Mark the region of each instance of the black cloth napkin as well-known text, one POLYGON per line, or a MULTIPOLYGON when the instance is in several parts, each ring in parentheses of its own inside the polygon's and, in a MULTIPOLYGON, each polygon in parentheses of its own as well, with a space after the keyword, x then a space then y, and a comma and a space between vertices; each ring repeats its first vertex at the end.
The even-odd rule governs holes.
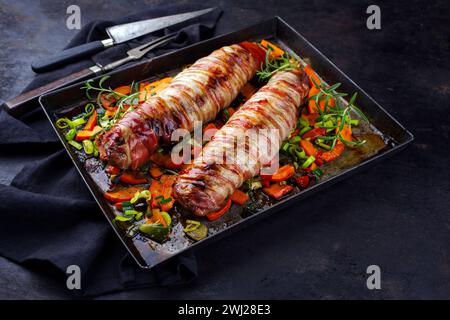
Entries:
MULTIPOLYGON (((197 276, 196 258, 192 255, 182 256, 172 262, 148 271, 140 269, 117 238, 92 197, 58 140, 40 107, 36 106, 35 110, 19 119, 14 118, 0 110, 0 157, 17 156, 25 158, 29 155, 40 154, 40 160, 29 163, 15 176, 10 185, 0 185, 0 255, 34 270, 48 274, 60 280, 62 286, 65 286, 65 273, 68 265, 79 265, 82 275, 82 289, 73 291, 77 294, 91 296, 114 291, 151 286, 180 284, 189 282, 197 276)), ((212 35, 216 24, 222 12, 218 9, 187 24, 160 31, 146 37, 113 47, 92 57, 45 74, 37 75, 24 91, 37 87, 96 63, 105 64, 125 56, 128 49, 170 32, 179 31, 175 40, 148 55, 158 55, 200 41, 212 35)), ((201 9, 187 5, 183 7, 158 7, 112 21, 95 21, 88 24, 73 38, 68 47, 108 37, 104 27, 123 23, 201 9)))

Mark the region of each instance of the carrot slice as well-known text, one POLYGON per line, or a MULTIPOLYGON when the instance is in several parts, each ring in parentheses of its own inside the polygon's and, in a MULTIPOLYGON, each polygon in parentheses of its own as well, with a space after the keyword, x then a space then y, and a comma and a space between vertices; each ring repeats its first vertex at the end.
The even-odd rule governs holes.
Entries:
POLYGON ((160 181, 154 179, 149 189, 152 195, 152 208, 156 208, 160 207, 164 211, 169 211, 173 206, 175 201, 172 197, 173 187, 176 177, 175 175, 162 175, 160 181))
POLYGON ((300 146, 304 149, 305 153, 309 156, 313 156, 316 157, 318 152, 318 151, 310 141, 301 139, 303 140, 300 140, 300 146))
POLYGON ((283 186, 278 183, 277 183, 269 186, 270 187, 263 188, 263 192, 272 197, 276 199, 279 199, 285 195, 289 193, 293 190, 293 187, 289 185, 283 185, 283 186))
POLYGON ((231 198, 230 198, 233 202, 238 204, 240 205, 244 205, 249 199, 249 198, 248 194, 236 189, 231 196, 231 198))
POLYGON ((321 159, 326 162, 329 162, 334 160, 340 156, 344 151, 345 150, 345 146, 342 142, 338 142, 332 150, 324 152, 320 155, 320 159, 321 159))
POLYGON ((97 124, 97 112, 94 108, 93 112, 89 118, 86 124, 83 129, 86 130, 93 130, 94 128, 97 124))
POLYGON ((163 172, 158 166, 152 165, 150 169, 149 170, 150 175, 155 179, 161 177, 163 174, 163 172))
POLYGON ((309 79, 309 80, 311 87, 315 87, 314 81, 317 85, 318 85, 322 84, 321 83, 320 79, 314 70, 308 65, 307 64, 304 68, 304 72, 308 75, 309 79))
POLYGON ((131 91, 131 86, 127 85, 129 86, 121 86, 114 89, 114 92, 124 95, 129 95, 131 91))
POLYGON ((104 197, 108 200, 115 203, 120 202, 128 201, 132 199, 135 193, 142 190, 142 188, 137 187, 133 186, 125 189, 122 189, 114 191, 109 191, 104 193, 104 197))
POLYGON ((99 126, 95 126, 93 130, 82 130, 78 131, 76 136, 75 139, 77 141, 81 141, 89 139, 94 135, 103 129, 99 126))
POLYGON ((271 59, 275 59, 280 57, 284 55, 284 51, 273 43, 266 40, 261 40, 261 44, 264 48, 269 49, 269 48, 272 49, 269 54, 269 55, 271 59))
POLYGON ((160 80, 149 83, 148 83, 144 86, 140 86, 139 102, 141 103, 151 96, 158 93, 164 89, 170 84, 173 79, 172 77, 167 77, 160 80))
POLYGON ((271 181, 275 182, 279 182, 284 181, 290 178, 295 174, 295 169, 293 165, 288 164, 279 168, 276 173, 271 176, 271 181))
POLYGON ((218 219, 222 216, 230 209, 231 205, 231 199, 229 199, 223 208, 215 212, 210 213, 205 216, 209 219, 207 220, 213 221, 218 219))
POLYGON ((147 178, 145 178, 145 176, 137 174, 138 173, 128 172, 124 172, 120 177, 120 181, 124 183, 133 184, 143 184, 148 182, 147 178))

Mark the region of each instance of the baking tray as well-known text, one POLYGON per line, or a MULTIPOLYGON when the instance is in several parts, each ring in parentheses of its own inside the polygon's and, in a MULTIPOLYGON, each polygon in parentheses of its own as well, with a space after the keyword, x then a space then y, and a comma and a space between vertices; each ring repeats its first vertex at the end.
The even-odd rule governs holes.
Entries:
MULTIPOLYGON (((290 52, 300 54, 327 83, 342 83, 340 91, 345 92, 358 92, 358 104, 369 119, 371 123, 382 135, 388 139, 388 146, 378 153, 350 168, 345 169, 333 176, 252 215, 240 219, 230 224, 225 224, 213 234, 198 242, 179 247, 161 246, 127 237, 122 230, 116 227, 112 221, 115 216, 114 210, 104 198, 99 186, 85 167, 84 162, 80 160, 73 149, 67 143, 62 132, 55 127, 55 121, 65 112, 84 105, 88 102, 84 92, 80 89, 81 83, 75 84, 41 96, 39 100, 43 109, 64 146, 86 184, 111 225, 127 249, 141 267, 149 269, 166 262, 179 255, 198 248, 226 236, 260 219, 265 218, 277 211, 292 205, 296 202, 357 172, 397 152, 414 140, 412 134, 408 131, 362 89, 348 77, 300 34, 279 17, 275 17, 250 27, 213 38, 156 58, 143 61, 119 70, 109 73, 108 85, 114 88, 121 85, 138 81, 143 81, 158 75, 162 75, 191 63, 200 58, 223 46, 249 40, 271 39, 281 45, 290 52)), ((101 77, 96 77, 94 81, 98 81, 101 77)))

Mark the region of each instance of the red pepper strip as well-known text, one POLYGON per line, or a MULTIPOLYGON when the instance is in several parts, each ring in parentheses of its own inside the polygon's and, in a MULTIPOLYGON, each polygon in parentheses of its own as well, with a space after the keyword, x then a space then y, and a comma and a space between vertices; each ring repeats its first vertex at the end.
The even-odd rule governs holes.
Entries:
POLYGON ((306 140, 300 140, 300 146, 304 149, 305 153, 309 156, 312 156, 316 157, 318 152, 318 151, 310 141, 306 140))
POLYGON ((269 187, 265 188, 263 188, 263 192, 272 197, 276 199, 279 199, 293 190, 293 187, 289 185, 285 185, 281 186, 280 184, 276 183, 277 184, 273 184, 269 187))
POLYGON ((108 200, 112 202, 121 202, 128 201, 132 199, 135 193, 142 190, 142 188, 136 187, 133 186, 128 188, 115 191, 111 191, 107 192, 104 193, 104 197, 108 200))
POLYGON ((226 203, 224 207, 218 211, 207 214, 206 216, 208 219, 208 220, 212 221, 216 220, 222 216, 230 209, 231 205, 231 199, 229 199, 226 203))
POLYGON ((239 204, 240 205, 244 205, 249 199, 249 198, 248 194, 236 189, 231 196, 231 200, 235 203, 239 204))
POLYGON ((124 183, 131 184, 143 184, 148 182, 147 178, 144 177, 144 176, 134 173, 128 172, 124 172, 120 177, 120 181, 124 183))
POLYGON ((97 124, 97 112, 94 108, 93 112, 87 122, 85 126, 84 125, 84 130, 93 130, 94 128, 97 124))
POLYGON ((275 182, 279 182, 287 180, 295 174, 295 170, 294 166, 288 164, 279 168, 276 173, 271 176, 271 181, 275 182))
POLYGON ((319 136, 324 136, 326 133, 326 129, 324 128, 315 128, 309 131, 304 134, 303 133, 302 139, 308 139, 308 138, 313 140, 315 139, 319 136))
POLYGON ((100 99, 100 101, 103 107, 104 108, 108 110, 116 110, 117 108, 118 107, 114 106, 116 102, 117 101, 113 95, 103 94, 101 94, 100 99))
POLYGON ((251 53, 254 58, 258 60, 258 65, 260 65, 265 62, 266 54, 265 50, 255 43, 246 41, 239 43, 239 45, 251 53))
POLYGON ((309 176, 305 176, 300 176, 296 178, 296 182, 299 188, 300 187, 302 189, 306 189, 308 187, 310 180, 309 176))
POLYGON ((117 202, 119 203, 115 203, 114 205, 117 209, 122 210, 123 207, 122 202, 117 202))

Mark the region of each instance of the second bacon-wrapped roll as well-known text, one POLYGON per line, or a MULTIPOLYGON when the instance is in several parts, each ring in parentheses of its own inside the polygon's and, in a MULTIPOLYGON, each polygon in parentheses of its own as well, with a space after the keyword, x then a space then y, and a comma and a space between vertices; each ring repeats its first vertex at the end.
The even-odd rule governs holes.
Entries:
POLYGON ((250 135, 247 130, 256 129, 261 135, 264 129, 275 129, 276 135, 270 135, 262 136, 264 147, 279 146, 282 141, 286 139, 296 124, 298 116, 298 108, 303 102, 309 91, 309 86, 306 74, 300 68, 289 71, 282 71, 275 74, 266 85, 262 88, 243 105, 213 137, 211 141, 204 147, 199 157, 195 159, 192 167, 177 177, 175 188, 175 197, 180 204, 189 209, 195 214, 201 216, 220 210, 234 191, 242 185, 244 181, 258 174, 262 166, 271 162, 270 153, 260 152, 251 146, 261 146, 261 136, 250 135))
POLYGON ((213 120, 220 111, 228 106, 236 97, 241 89, 255 74, 260 67, 264 59, 265 51, 256 44, 248 42, 224 47, 199 60, 176 76, 169 86, 134 110, 126 113, 123 117, 106 132, 98 137, 96 141, 101 159, 116 167, 123 169, 129 168, 136 169, 148 161, 160 143, 170 143, 172 131, 180 128, 192 131, 195 121, 207 122, 213 120))

